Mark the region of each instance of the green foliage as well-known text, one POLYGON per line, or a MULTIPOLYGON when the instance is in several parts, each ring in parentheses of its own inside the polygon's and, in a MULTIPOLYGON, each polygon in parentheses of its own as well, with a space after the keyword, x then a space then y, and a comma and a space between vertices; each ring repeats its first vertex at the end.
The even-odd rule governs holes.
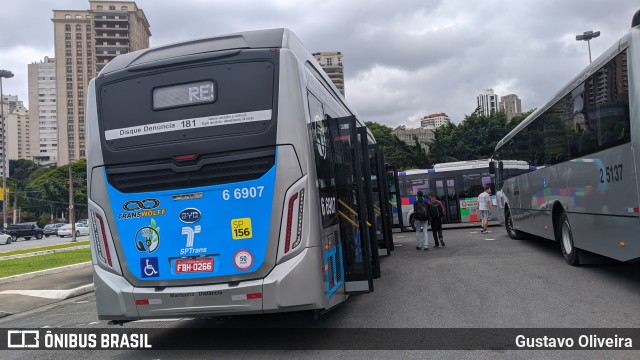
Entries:
POLYGON ((29 160, 21 159, 16 160, 9 160, 9 172, 11 180, 15 181, 15 186, 20 189, 25 187, 30 177, 40 166, 34 162, 29 160))
MULTIPOLYGON (((44 221, 49 222, 41 215, 44 213, 52 214, 68 213, 69 197, 68 173, 69 165, 62 166, 44 169, 38 169, 33 172, 30 180, 27 185, 23 190, 22 195, 19 201, 20 207, 33 213, 39 218, 40 222, 44 221)), ((86 161, 82 160, 71 164, 72 177, 78 181, 74 183, 74 199, 76 219, 81 218, 86 218, 88 214, 87 205, 86 161)))
POLYGON ((489 158, 492 154, 498 142, 514 128, 518 124, 534 110, 514 117, 508 122, 505 112, 498 112, 488 116, 481 115, 476 112, 470 115, 465 116, 465 119, 458 125, 451 124, 438 128, 435 133, 435 138, 430 144, 430 150, 428 157, 431 164, 455 161, 461 161, 483 159, 489 158))
POLYGON ((64 251, 62 252, 11 259, 2 261, 2 266, 0 266, 0 278, 20 274, 48 269, 74 264, 90 261, 91 257, 90 249, 89 247, 81 249, 64 251))
POLYGON ((415 145, 408 145, 401 140, 394 134, 392 129, 384 125, 374 122, 366 122, 367 126, 375 137, 376 141, 380 146, 384 155, 386 163, 395 165, 400 170, 415 168, 424 168, 428 167, 428 161, 426 155, 422 150, 416 140, 415 145))

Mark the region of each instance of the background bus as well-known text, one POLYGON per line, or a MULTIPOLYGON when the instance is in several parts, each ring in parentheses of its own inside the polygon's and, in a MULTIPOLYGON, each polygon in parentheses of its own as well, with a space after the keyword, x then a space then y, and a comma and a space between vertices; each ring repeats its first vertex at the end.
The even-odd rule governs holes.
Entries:
POLYGON ((297 37, 287 28, 239 33, 145 49, 116 57, 90 82, 87 111, 88 187, 94 276, 98 318, 120 323, 136 319, 330 309, 346 300, 350 294, 373 291, 373 278, 380 276, 378 246, 391 250, 389 217, 384 207, 375 207, 374 200, 387 202, 384 161, 373 137, 297 37))
POLYGON ((520 238, 525 234, 531 234, 559 242, 562 253, 568 265, 578 265, 585 251, 624 261, 640 259, 640 242, 637 235, 640 230, 639 213, 638 172, 640 161, 636 153, 640 142, 638 91, 636 86, 640 83, 640 30, 635 21, 632 29, 564 87, 547 103, 540 107, 498 143, 493 156, 501 218, 511 238, 520 238), (527 162, 531 168, 514 171, 505 168, 505 164, 514 161, 527 162))
MULTIPOLYGON (((479 221, 476 211, 477 205, 477 196, 484 191, 484 186, 489 186, 493 189, 493 178, 489 171, 489 160, 474 160, 436 164, 432 169, 408 170, 398 172, 398 178, 402 219, 405 225, 414 229, 413 204, 417 198, 416 193, 421 190, 426 195, 433 192, 444 205, 446 214, 444 223, 466 223, 479 221)), ((495 196, 491 196, 495 201, 495 196)), ((493 211, 493 216, 497 213, 493 211)))

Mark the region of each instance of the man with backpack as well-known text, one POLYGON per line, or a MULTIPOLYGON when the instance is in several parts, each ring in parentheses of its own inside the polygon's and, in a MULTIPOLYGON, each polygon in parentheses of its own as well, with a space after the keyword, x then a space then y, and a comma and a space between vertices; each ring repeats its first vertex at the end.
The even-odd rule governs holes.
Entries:
POLYGON ((435 247, 437 248, 441 246, 445 248, 442 232, 442 223, 444 219, 445 215, 444 208, 443 204, 437 199, 433 193, 430 193, 429 196, 430 200, 429 207, 429 221, 431 225, 435 243, 435 247))
POLYGON ((414 204, 414 224, 416 231, 416 249, 419 250, 423 248, 426 251, 428 251, 428 218, 429 220, 428 211, 428 205, 423 197, 424 195, 422 191, 418 191, 417 195, 417 199, 414 204), (420 231, 424 232, 423 233, 423 239, 424 243, 422 243, 420 235, 420 231))

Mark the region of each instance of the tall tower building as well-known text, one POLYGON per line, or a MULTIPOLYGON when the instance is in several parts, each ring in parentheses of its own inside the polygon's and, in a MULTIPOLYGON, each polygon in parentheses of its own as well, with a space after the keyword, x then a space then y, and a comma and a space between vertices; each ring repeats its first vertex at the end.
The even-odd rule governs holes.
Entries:
POLYGON ((29 112, 23 106, 19 106, 12 111, 7 117, 7 136, 8 140, 7 145, 7 156, 8 160, 12 160, 23 159, 32 160, 32 142, 29 112))
MULTIPOLYGON (((4 125, 4 129, 0 129, 0 149, 5 155, 5 161, 7 172, 8 173, 8 168, 10 152, 13 139, 9 132, 10 128, 9 117, 10 114, 20 109, 24 108, 23 101, 19 100, 17 95, 3 94, 1 103, 3 108, 3 112, 5 120, 4 125), (3 130, 6 132, 6 138, 4 137, 3 130)), ((3 167, 1 165, 1 156, 0 159, 0 176, 3 171, 3 167)), ((0 186, 0 193, 1 191, 1 184, 0 186)))
POLYGON ((343 96, 345 95, 344 82, 344 68, 342 60, 343 55, 339 52, 318 52, 313 54, 316 60, 324 70, 332 81, 336 87, 342 94, 343 96))
POLYGON ((509 95, 502 96, 500 100, 499 106, 500 110, 504 111, 506 113, 509 120, 515 115, 521 114, 522 110, 521 99, 515 94, 507 94, 509 95))
POLYGON ((28 65, 28 86, 30 110, 29 109, 31 148, 31 158, 36 162, 44 166, 57 165, 58 154, 57 141, 58 136, 57 131, 57 117, 55 59, 53 58, 45 57, 43 61, 35 62, 28 65))
POLYGON ((54 38, 56 65, 56 89, 58 97, 57 109, 58 163, 63 164, 85 158, 86 154, 85 132, 86 128, 85 122, 86 90, 90 79, 96 76, 105 65, 116 56, 149 47, 150 27, 143 10, 138 8, 135 2, 127 1, 99 1, 89 0, 90 10, 53 10, 54 38))
POLYGON ((498 111, 499 109, 499 96, 494 93, 493 89, 489 88, 484 90, 483 94, 477 95, 477 109, 481 115, 488 116, 498 111))

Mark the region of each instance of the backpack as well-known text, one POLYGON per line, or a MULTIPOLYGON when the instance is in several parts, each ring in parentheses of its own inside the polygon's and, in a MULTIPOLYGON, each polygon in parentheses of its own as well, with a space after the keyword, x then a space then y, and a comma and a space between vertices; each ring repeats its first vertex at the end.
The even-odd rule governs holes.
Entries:
POLYGON ((423 221, 428 220, 427 208, 427 204, 422 200, 423 201, 419 200, 414 203, 414 215, 417 220, 419 220, 423 221))
POLYGON ((445 218, 444 217, 444 210, 441 203, 436 200, 434 200, 430 202, 430 204, 429 211, 432 218, 439 219, 445 218))

